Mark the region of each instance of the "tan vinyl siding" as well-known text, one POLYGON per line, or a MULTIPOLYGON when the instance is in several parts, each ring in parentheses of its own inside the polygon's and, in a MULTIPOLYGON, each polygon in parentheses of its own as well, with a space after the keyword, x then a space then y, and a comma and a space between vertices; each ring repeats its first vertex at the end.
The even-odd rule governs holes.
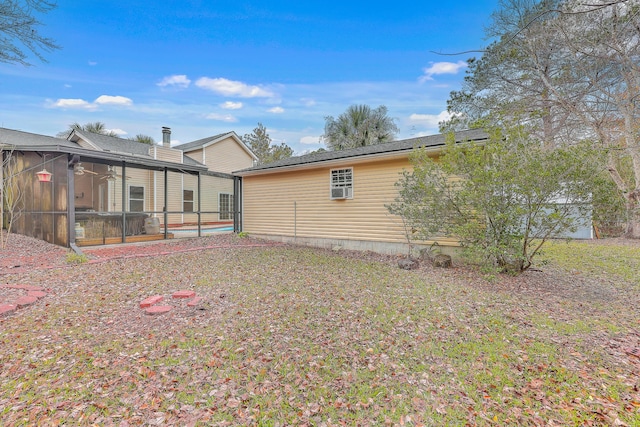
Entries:
POLYGON ((201 149, 190 151, 189 152, 184 154, 195 160, 203 164, 205 164, 205 162, 203 156, 204 152, 203 149, 201 149))
MULTIPOLYGON (((164 172, 160 171, 148 171, 149 179, 149 196, 147 197, 148 203, 146 209, 149 213, 154 211, 158 213, 151 215, 159 218, 161 224, 164 224, 164 217, 163 210, 165 206, 164 195, 164 172), (155 194, 153 190, 155 187, 155 194)), ((181 212, 183 209, 182 198, 183 178, 182 174, 174 172, 168 172, 167 178, 168 180, 168 199, 167 212, 181 212)), ((180 224, 182 221, 182 213, 168 213, 168 225, 180 224)))
MULTIPOLYGON (((214 223, 219 221, 219 216, 217 212, 219 211, 219 193, 233 193, 234 188, 233 183, 233 179, 201 175, 201 188, 202 192, 201 199, 201 211, 206 212, 201 215, 201 223, 214 223)), ((184 175, 184 189, 190 190, 194 190, 194 209, 197 209, 197 177, 184 175)), ((197 214, 184 214, 184 223, 197 223, 197 214)))
MULTIPOLYGON (((258 235, 298 239, 316 244, 331 242, 354 242, 353 247, 389 251, 376 246, 375 243, 394 245, 406 245, 405 232, 400 218, 390 214, 385 206, 393 201, 397 195, 395 184, 399 179, 403 170, 412 170, 407 158, 378 160, 378 161, 351 159, 350 163, 342 162, 331 167, 308 167, 295 171, 270 173, 243 177, 243 231, 258 235), (331 169, 353 168, 353 199, 330 200, 330 183, 331 169), (373 246, 364 246, 357 242, 370 242, 373 246)), ((437 239, 439 243, 448 246, 457 246, 455 239, 444 237, 437 239)))
POLYGON ((401 170, 410 168, 409 160, 403 159, 390 160, 364 163, 348 163, 332 168, 327 167, 265 175, 244 177, 244 206, 243 229, 249 233, 288 236, 307 237, 388 242, 405 242, 404 233, 400 219, 389 214, 385 206, 396 197, 397 191, 394 184, 399 179, 401 170), (353 167, 353 198, 344 200, 330 200, 330 169, 353 167))
POLYGON ((159 160, 177 163, 182 163, 182 159, 183 151, 179 150, 156 145, 153 145, 150 150, 150 155, 156 159, 159 160))
MULTIPOLYGON (((169 198, 167 210, 175 212, 182 212, 183 210, 182 196, 183 184, 183 175, 175 172, 168 172, 168 192, 169 198)), ((182 223, 182 213, 177 213, 175 214, 168 214, 168 225, 178 225, 182 223)))
POLYGON ((233 138, 230 137, 215 143, 205 148, 205 153, 204 162, 210 171, 229 173, 253 166, 253 159, 248 152, 241 147, 233 138))
MULTIPOLYGON (((127 192, 130 185, 139 186, 144 187, 144 194, 145 198, 144 205, 144 210, 150 210, 151 206, 150 198, 152 186, 149 180, 149 171, 142 169, 126 168, 126 184, 127 192)), ((116 180, 112 182, 108 181, 107 191, 109 192, 108 197, 108 211, 115 212, 122 212, 122 168, 118 167, 113 167, 118 177, 116 180)), ((129 211, 128 200, 128 194, 125 194, 126 200, 125 210, 129 211)))
POLYGON ((83 139, 84 138, 78 138, 77 142, 76 143, 81 147, 87 149, 96 150, 96 147, 83 139))

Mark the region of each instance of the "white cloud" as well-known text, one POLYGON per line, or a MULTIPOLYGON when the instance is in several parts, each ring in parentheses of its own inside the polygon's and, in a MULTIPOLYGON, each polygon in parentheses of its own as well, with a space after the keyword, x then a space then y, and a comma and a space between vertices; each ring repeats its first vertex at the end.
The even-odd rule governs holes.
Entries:
POLYGON ((133 101, 129 98, 121 96, 101 95, 92 103, 82 99, 67 99, 61 98, 50 104, 54 108, 77 109, 95 110, 100 106, 105 105, 128 106, 132 105, 133 101))
POLYGON ((310 107, 316 105, 316 101, 314 99, 310 98, 301 98, 300 100, 305 106, 310 107))
POLYGON ((305 145, 309 145, 320 144, 321 142, 321 138, 317 136, 305 136, 301 138, 300 139, 300 143, 305 145))
POLYGON ((100 105, 126 105, 124 106, 132 105, 133 101, 129 98, 121 96, 117 96, 101 95, 94 102, 95 104, 100 105))
POLYGON ((275 97, 274 93, 262 87, 253 85, 248 85, 242 82, 229 80, 224 78, 214 78, 202 77, 195 82, 196 86, 225 96, 234 96, 246 98, 255 98, 257 97, 268 98, 275 97))
POLYGON ((158 86, 163 87, 170 86, 174 86, 183 88, 187 88, 190 85, 191 81, 186 75, 172 75, 170 76, 164 77, 161 81, 157 83, 158 86))
POLYGON ((446 111, 443 111, 436 115, 426 114, 410 114, 409 121, 413 123, 417 123, 428 126, 431 128, 437 128, 440 121, 441 122, 450 119, 453 115, 446 111))
POLYGON ((450 74, 456 74, 462 69, 467 67, 467 63, 463 61, 459 61, 455 63, 449 62, 437 62, 433 63, 428 67, 423 69, 424 75, 419 78, 420 82, 422 83, 429 80, 433 80, 433 75, 450 74))
POLYGON ((241 102, 236 102, 228 101, 220 105, 220 107, 224 109, 235 110, 240 109, 243 107, 243 103, 241 102))
POLYGON ((86 101, 82 99, 59 99, 53 103, 53 107, 63 108, 76 109, 96 109, 95 105, 86 101))
POLYGON ((92 60, 88 61, 88 65, 93 66, 97 65, 98 64, 97 61, 90 61, 92 60))
POLYGON ((284 112, 285 110, 281 107, 277 106, 279 107, 274 107, 270 109, 267 110, 268 112, 276 114, 280 114, 284 112))
POLYGON ((129 133, 121 129, 117 128, 115 129, 107 129, 107 132, 112 132, 118 135, 125 135, 129 133))
POLYGON ((233 122, 237 122, 238 120, 237 118, 229 114, 228 114, 209 113, 206 117, 207 119, 220 121, 232 123, 233 122))

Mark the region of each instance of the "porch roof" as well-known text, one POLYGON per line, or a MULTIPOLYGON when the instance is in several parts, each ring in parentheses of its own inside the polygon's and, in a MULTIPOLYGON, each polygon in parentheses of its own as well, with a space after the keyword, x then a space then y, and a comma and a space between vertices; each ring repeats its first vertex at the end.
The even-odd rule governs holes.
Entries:
POLYGON ((64 139, 3 128, 0 128, 0 146, 14 147, 16 150, 34 152, 47 152, 62 153, 80 156, 80 161, 117 165, 124 163, 134 165, 139 168, 154 170, 164 170, 165 168, 169 171, 193 174, 204 173, 208 170, 206 166, 197 164, 182 164, 154 159, 148 155, 129 154, 81 148, 78 144, 64 139))

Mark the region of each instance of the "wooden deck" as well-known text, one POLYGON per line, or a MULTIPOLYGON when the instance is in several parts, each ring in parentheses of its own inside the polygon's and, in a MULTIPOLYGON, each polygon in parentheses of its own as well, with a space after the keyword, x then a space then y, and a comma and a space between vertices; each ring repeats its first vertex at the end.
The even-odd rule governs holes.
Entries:
MULTIPOLYGON (((122 243, 122 237, 107 237, 105 238, 85 238, 76 240, 76 246, 91 246, 107 244, 117 244, 122 243)), ((131 243, 151 241, 162 240, 164 239, 164 233, 159 234, 147 235, 126 236, 126 243, 131 243)), ((171 239, 175 238, 173 233, 168 233, 167 238, 171 239)))

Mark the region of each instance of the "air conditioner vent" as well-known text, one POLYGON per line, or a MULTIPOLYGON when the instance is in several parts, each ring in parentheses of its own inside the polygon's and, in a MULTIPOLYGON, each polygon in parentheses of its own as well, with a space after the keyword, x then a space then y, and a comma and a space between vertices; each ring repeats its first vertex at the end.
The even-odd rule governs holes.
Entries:
POLYGON ((347 193, 346 188, 342 187, 337 187, 339 188, 332 188, 331 191, 331 198, 334 199, 343 199, 347 197, 347 193))

